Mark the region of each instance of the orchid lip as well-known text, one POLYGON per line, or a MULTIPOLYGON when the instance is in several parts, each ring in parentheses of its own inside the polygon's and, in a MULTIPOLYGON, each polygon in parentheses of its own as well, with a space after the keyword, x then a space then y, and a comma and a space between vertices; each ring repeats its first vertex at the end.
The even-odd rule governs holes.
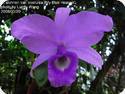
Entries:
POLYGON ((52 86, 56 87, 69 86, 75 81, 76 77, 76 72, 78 64, 78 58, 76 54, 72 52, 67 51, 63 54, 61 54, 57 53, 51 57, 48 61, 48 78, 52 86))

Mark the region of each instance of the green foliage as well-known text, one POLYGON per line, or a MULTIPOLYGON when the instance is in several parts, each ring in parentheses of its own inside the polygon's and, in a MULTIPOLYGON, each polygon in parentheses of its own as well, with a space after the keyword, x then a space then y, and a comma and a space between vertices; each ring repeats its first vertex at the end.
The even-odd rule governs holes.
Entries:
POLYGON ((40 87, 41 87, 47 82, 48 78, 48 70, 47 72, 48 68, 47 70, 47 64, 41 64, 40 66, 33 71, 33 74, 34 78, 39 86, 40 87))

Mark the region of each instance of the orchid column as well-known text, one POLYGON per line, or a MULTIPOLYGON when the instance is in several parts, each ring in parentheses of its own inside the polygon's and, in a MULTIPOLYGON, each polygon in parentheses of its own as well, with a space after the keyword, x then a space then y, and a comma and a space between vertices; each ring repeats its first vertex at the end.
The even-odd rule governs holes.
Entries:
POLYGON ((76 72, 79 60, 80 59, 85 61, 95 66, 96 67, 101 68, 103 61, 101 57, 91 46, 94 45, 99 42, 102 38, 104 34, 104 32, 110 32, 113 26, 112 18, 106 15, 103 15, 95 12, 87 11, 83 11, 76 14, 70 15, 70 9, 68 8, 58 8, 56 11, 55 19, 53 20, 47 17, 42 15, 36 14, 29 15, 19 19, 12 24, 12 28, 11 32, 13 36, 21 41, 28 50, 34 53, 39 55, 36 59, 32 66, 31 70, 31 74, 33 74, 32 72, 40 65, 46 61, 48 61, 48 78, 52 86, 54 87, 69 86, 75 81, 76 77, 76 72))

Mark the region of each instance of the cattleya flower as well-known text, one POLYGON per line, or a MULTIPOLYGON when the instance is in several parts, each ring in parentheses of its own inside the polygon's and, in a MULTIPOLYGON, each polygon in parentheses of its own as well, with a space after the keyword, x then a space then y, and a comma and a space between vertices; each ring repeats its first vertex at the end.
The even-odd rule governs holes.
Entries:
POLYGON ((21 41, 27 49, 34 53, 39 54, 32 66, 32 70, 33 70, 46 61, 48 61, 48 78, 52 86, 57 87, 65 86, 69 86, 75 81, 76 77, 76 72, 78 64, 78 59, 84 60, 85 61, 97 67, 101 68, 103 62, 101 56, 90 46, 94 45, 99 42, 102 38, 105 32, 111 31, 111 30, 113 26, 112 18, 95 12, 87 11, 83 11, 76 14, 70 15, 70 9, 68 8, 58 8, 56 11, 55 17, 54 21, 49 18, 45 16, 42 16, 38 14, 34 14, 23 17, 13 23, 11 32, 13 36, 21 41))

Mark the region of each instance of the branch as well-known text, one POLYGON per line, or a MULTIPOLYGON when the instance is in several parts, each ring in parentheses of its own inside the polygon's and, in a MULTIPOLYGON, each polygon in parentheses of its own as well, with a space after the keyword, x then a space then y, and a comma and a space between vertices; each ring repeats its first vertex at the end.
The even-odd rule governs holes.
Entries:
POLYGON ((119 59, 120 54, 121 54, 119 50, 120 49, 119 45, 120 44, 116 45, 113 51, 108 58, 106 64, 105 62, 103 66, 102 67, 102 68, 98 73, 94 81, 91 82, 90 91, 89 89, 88 94, 92 94, 90 93, 95 94, 96 94, 98 88, 103 79, 113 64, 117 64, 119 59))

